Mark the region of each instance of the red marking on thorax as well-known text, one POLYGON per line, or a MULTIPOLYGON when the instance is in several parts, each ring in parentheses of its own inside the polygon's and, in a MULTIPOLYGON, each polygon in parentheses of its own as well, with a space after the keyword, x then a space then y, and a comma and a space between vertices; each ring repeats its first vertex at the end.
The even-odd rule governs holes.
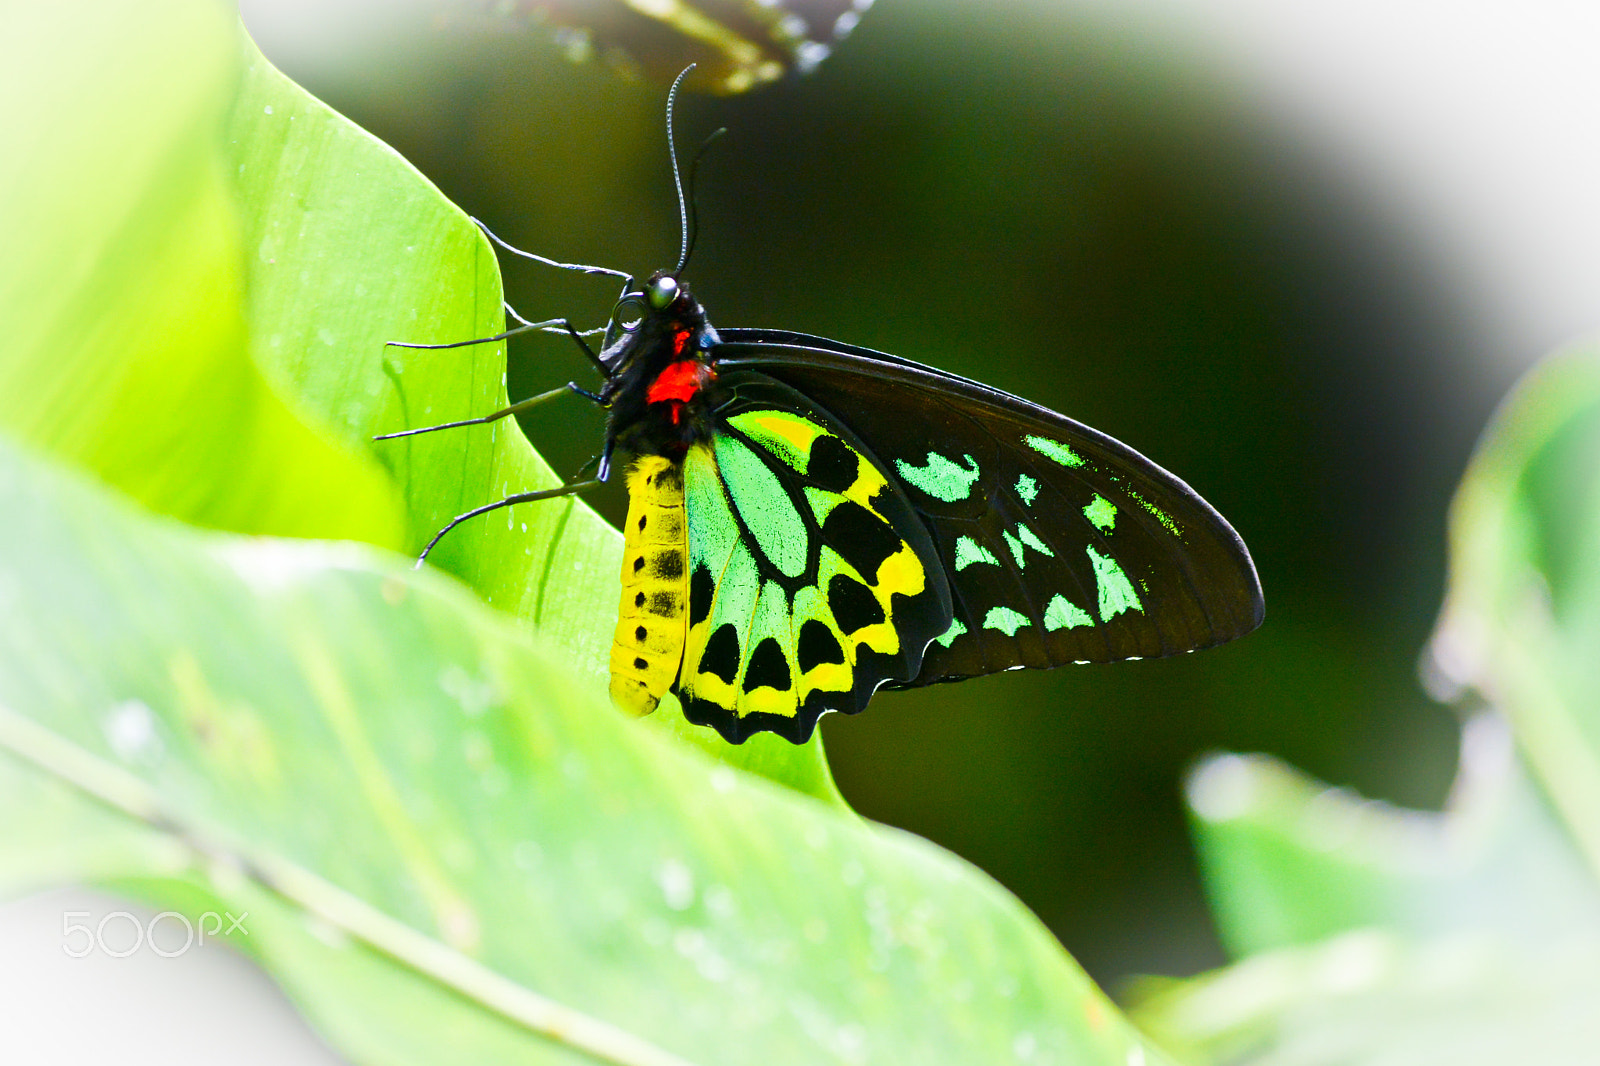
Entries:
POLYGON ((703 363, 691 359, 677 361, 666 366, 649 386, 646 399, 649 404, 667 401, 688 402, 712 377, 710 369, 703 363))

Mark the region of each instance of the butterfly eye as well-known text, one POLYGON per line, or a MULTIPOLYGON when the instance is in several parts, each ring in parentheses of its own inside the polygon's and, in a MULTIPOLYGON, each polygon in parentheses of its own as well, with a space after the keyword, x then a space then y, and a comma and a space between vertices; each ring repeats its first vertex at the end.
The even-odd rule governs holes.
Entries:
POLYGON ((651 307, 656 310, 664 310, 679 296, 680 288, 676 279, 670 276, 664 276, 653 280, 646 286, 646 295, 651 307))
POLYGON ((615 306, 612 316, 613 324, 625 332, 632 333, 638 329, 646 313, 646 295, 642 293, 631 293, 622 297, 615 306))

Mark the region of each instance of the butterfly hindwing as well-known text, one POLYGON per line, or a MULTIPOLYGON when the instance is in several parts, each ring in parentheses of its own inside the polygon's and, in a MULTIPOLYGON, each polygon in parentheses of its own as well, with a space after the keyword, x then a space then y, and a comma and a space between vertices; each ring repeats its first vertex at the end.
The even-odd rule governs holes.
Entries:
POLYGON ((677 689, 689 721, 713 726, 732 742, 765 728, 799 742, 809 736, 819 715, 831 709, 855 714, 883 684, 906 684, 918 675, 928 642, 950 626, 949 591, 930 534, 898 484, 844 425, 791 388, 758 374, 724 376, 718 387, 731 398, 719 407, 712 439, 690 447, 683 466, 689 545, 689 613, 687 639, 677 689))
POLYGON ((1162 656, 1216 645, 1254 629, 1262 615, 1260 592, 1252 563, 1238 536, 1216 512, 1181 481, 1112 438, 1017 397, 895 357, 802 335, 753 330, 724 330, 717 365, 730 371, 757 372, 782 380, 849 426, 894 477, 929 531, 951 591, 952 621, 928 648, 916 677, 888 682, 899 688, 1017 668, 1162 656))

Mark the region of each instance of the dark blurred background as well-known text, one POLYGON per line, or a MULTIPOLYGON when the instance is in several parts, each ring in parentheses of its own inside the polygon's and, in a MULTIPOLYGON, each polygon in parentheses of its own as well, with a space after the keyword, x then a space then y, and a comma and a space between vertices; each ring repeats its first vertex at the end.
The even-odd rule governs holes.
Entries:
MULTIPOLYGON (((1520 368, 1587 321, 1587 297, 1555 252, 1584 239, 1515 164, 1571 96, 1559 82, 1567 57, 1501 32, 1496 5, 1365 4, 952 2, 882 0, 816 73, 735 98, 684 97, 677 120, 683 146, 730 127, 700 170, 701 237, 688 277, 717 324, 790 328, 894 352, 1025 395, 1121 438, 1188 481, 1232 521, 1253 551, 1267 596, 1266 626, 1236 645, 1174 660, 1007 675, 877 698, 867 715, 827 720, 825 741, 842 790, 860 812, 944 843, 1017 892, 1102 982, 1139 972, 1185 973, 1222 963, 1186 832, 1180 792, 1185 768, 1209 749, 1272 751, 1325 780, 1412 806, 1437 806, 1454 772, 1455 716, 1422 693, 1414 667, 1443 592, 1445 508, 1477 432, 1520 368)), ((675 261, 679 233, 662 128, 664 87, 566 61, 547 29, 441 28, 429 5, 248 2, 243 13, 267 56, 314 93, 398 149, 450 197, 514 244, 554 257, 647 272, 675 261)), ((602 323, 616 294, 612 284, 507 261, 508 296, 525 315, 602 323)), ((562 473, 573 473, 599 443, 597 413, 578 403, 539 410, 527 432, 562 473)), ((590 373, 567 342, 539 336, 511 350, 513 397, 590 373)), ((624 506, 616 490, 596 502, 616 521, 624 506)))

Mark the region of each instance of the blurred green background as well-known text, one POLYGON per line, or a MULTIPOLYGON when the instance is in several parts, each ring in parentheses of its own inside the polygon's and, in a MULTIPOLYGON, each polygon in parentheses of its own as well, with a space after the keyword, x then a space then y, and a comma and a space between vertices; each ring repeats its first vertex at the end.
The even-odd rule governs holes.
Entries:
MULTIPOLYGON (((882 0, 815 75, 734 98, 685 97, 677 115, 680 143, 690 147, 719 125, 731 130, 700 169, 700 242, 687 276, 717 324, 795 329, 894 352, 1017 392, 1115 435, 1183 477, 1230 519, 1252 549, 1267 597, 1267 625, 1239 644, 1178 660, 1007 675, 877 698, 865 716, 827 719, 826 744, 842 790, 861 813, 933 838, 979 865, 1024 898, 1095 977, 1112 984, 1132 972, 1190 973, 1223 961, 1202 897, 1180 801, 1184 769, 1210 749, 1274 752, 1324 780, 1412 806, 1438 806, 1455 767, 1456 717, 1424 694, 1414 668, 1443 592, 1445 510, 1475 435, 1531 350, 1507 352, 1446 246, 1337 147, 1295 130, 1260 89, 1194 40, 1087 6, 882 0)), ((262 1, 243 8, 264 53, 300 83, 398 149, 459 204, 514 244, 549 256, 646 272, 674 261, 679 233, 662 128, 664 88, 565 60, 545 29, 441 28, 428 9, 332 13, 262 1)), ((610 283, 507 261, 508 296, 524 315, 601 323, 616 294, 610 283)), ((574 473, 600 442, 600 416, 577 401, 536 411, 526 429, 559 471, 574 473)), ((514 345, 508 374, 513 398, 591 373, 569 343, 537 336, 514 345)), ((596 501, 616 521, 624 509, 619 485, 596 501)))

